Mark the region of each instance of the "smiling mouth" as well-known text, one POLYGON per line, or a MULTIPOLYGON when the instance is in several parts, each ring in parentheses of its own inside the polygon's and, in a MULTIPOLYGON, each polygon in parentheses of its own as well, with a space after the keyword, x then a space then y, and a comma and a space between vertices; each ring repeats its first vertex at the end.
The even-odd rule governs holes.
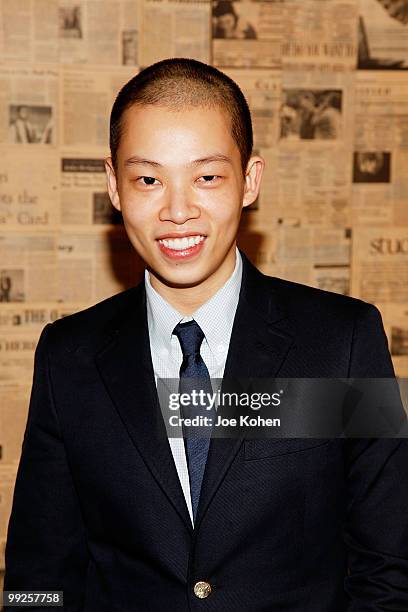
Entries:
POLYGON ((206 235, 194 235, 190 236, 185 236, 178 238, 163 238, 158 240, 159 248, 163 255, 169 259, 176 260, 185 260, 197 256, 201 251, 206 239, 206 235))
POLYGON ((160 239, 158 242, 165 247, 172 250, 179 251, 183 251, 191 248, 199 244, 205 240, 205 236, 201 235, 196 235, 196 236, 177 238, 160 239))

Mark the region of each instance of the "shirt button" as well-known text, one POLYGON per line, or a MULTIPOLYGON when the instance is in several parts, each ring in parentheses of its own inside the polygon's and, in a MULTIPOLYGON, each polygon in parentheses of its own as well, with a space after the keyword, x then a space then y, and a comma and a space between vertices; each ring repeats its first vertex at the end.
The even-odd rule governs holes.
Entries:
POLYGON ((169 353, 169 352, 166 348, 162 348, 160 351, 160 355, 163 357, 167 357, 169 353))
POLYGON ((202 581, 198 581, 194 586, 194 593, 196 597, 202 599, 206 598, 210 595, 211 591, 211 586, 208 582, 202 581))
POLYGON ((225 350, 225 345, 223 344, 219 344, 217 347, 217 351, 220 352, 224 352, 225 350))

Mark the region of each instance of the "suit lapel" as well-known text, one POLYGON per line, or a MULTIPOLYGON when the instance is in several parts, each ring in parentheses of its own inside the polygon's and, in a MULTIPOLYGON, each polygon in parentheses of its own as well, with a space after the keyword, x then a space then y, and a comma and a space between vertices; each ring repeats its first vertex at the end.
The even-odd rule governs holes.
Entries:
MULTIPOLYGON (((172 455, 158 401, 150 350, 144 287, 143 282, 137 289, 127 311, 111 323, 109 343, 96 355, 96 364, 109 394, 133 442, 153 475, 191 533, 192 527, 188 511, 172 455)), ((242 253, 243 263, 243 275, 240 296, 233 327, 223 380, 233 380, 239 378, 251 378, 276 377, 293 342, 292 331, 285 311, 278 306, 279 302, 271 290, 270 281, 259 272, 242 253)), ((211 440, 198 509, 195 529, 196 531, 211 501, 227 472, 243 441, 243 436, 237 439, 228 438, 211 440)))
MULTIPOLYGON (((271 378, 276 377, 293 343, 293 331, 290 326, 290 322, 284 309, 279 305, 278 296, 273 296, 270 281, 257 270, 241 252, 243 260, 243 273, 240 296, 233 327, 224 374, 224 382, 242 378, 271 378)), ((197 529, 212 499, 226 474, 244 439, 244 435, 237 439, 233 438, 211 438, 209 451, 197 514, 196 527, 197 529)))
POLYGON ((136 289, 136 298, 124 315, 122 314, 119 321, 114 321, 111 330, 111 340, 96 356, 97 366, 108 392, 132 440, 142 456, 147 466, 180 516, 188 529, 192 530, 189 514, 172 455, 159 405, 150 350, 149 334, 148 332, 144 285, 142 284, 136 289))

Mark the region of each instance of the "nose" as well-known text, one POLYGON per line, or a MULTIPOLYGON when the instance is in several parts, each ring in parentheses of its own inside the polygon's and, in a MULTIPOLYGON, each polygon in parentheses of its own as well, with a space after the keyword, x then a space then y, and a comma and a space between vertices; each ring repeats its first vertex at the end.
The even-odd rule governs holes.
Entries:
POLYGON ((161 221, 170 221, 176 224, 181 225, 192 219, 200 218, 201 210, 199 204, 194 201, 195 195, 187 188, 181 185, 178 186, 174 185, 168 188, 165 199, 159 213, 159 217, 161 221))

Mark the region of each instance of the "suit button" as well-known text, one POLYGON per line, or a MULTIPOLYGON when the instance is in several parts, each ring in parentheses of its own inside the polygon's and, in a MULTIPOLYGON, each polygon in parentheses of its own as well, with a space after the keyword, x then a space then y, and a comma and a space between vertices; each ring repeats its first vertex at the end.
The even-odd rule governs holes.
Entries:
POLYGON ((211 586, 208 582, 202 581, 198 581, 194 586, 194 593, 196 597, 202 599, 206 598, 210 595, 211 591, 211 586))

